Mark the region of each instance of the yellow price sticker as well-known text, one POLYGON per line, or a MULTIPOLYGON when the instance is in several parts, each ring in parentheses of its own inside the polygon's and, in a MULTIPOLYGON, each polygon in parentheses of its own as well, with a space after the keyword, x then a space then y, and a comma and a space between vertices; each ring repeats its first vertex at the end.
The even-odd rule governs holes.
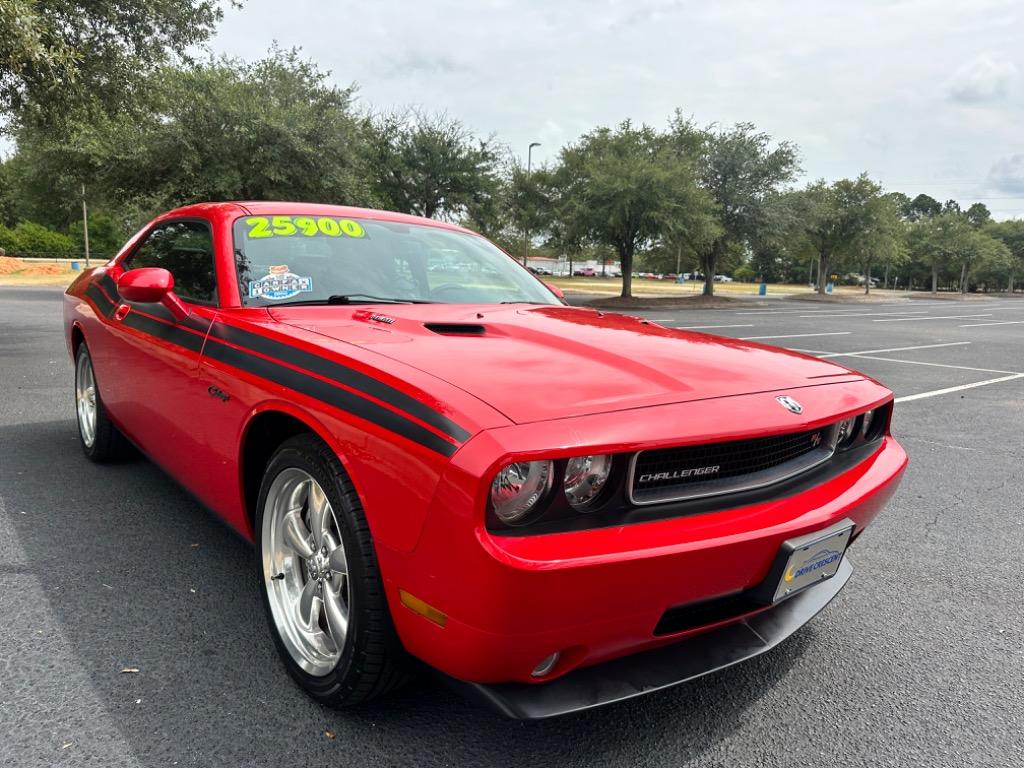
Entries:
POLYGON ((250 239, 297 236, 312 237, 316 236, 362 238, 367 234, 359 222, 351 219, 327 217, 293 216, 274 216, 272 217, 249 217, 244 221, 249 228, 246 236, 250 239))

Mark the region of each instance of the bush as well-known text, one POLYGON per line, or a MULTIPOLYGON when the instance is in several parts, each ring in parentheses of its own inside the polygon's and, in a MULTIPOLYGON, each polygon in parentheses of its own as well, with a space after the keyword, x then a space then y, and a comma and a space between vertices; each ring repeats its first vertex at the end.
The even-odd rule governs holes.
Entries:
POLYGON ((68 257, 75 253, 74 243, 69 236, 49 229, 33 222, 21 221, 13 229, 0 225, 0 246, 10 256, 68 257))
POLYGON ((733 275, 734 279, 741 282, 753 282, 756 277, 753 267, 747 264, 743 264, 734 270, 733 275))
MULTIPOLYGON (((115 255, 128 238, 116 220, 106 214, 89 212, 89 235, 91 256, 108 259, 115 255)), ((79 220, 71 223, 69 227, 69 233, 76 253, 84 254, 83 223, 79 220)))

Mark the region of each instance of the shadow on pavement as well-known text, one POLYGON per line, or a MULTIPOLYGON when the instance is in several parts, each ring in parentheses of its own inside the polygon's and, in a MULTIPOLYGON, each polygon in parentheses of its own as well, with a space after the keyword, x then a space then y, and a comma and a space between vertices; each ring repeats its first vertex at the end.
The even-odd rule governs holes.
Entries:
POLYGON ((82 456, 71 420, 0 427, 0 496, 24 557, 66 638, 73 663, 88 676, 96 696, 136 758, 143 764, 216 765, 628 765, 698 758, 736 728, 748 707, 774 686, 814 638, 813 624, 774 652, 746 664, 663 693, 579 715, 533 723, 509 722, 460 698, 429 678, 385 699, 355 711, 335 712, 314 704, 291 683, 274 652, 260 604, 251 549, 151 464, 143 460, 112 466, 93 466, 82 456))

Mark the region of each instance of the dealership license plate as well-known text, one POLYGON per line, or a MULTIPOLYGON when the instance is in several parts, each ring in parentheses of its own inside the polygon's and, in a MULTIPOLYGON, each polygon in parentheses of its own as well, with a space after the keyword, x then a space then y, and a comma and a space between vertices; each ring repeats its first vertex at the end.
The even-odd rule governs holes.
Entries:
POLYGON ((780 600, 812 585, 828 579, 835 575, 842 561, 853 530, 853 524, 838 530, 833 529, 826 533, 815 533, 785 542, 783 548, 791 552, 788 558, 774 595, 773 602, 780 600))

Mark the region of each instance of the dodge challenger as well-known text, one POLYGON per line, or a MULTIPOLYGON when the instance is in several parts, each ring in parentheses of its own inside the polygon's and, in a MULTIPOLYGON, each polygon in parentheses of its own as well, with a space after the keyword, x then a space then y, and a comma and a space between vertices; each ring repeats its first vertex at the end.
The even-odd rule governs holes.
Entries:
POLYGON ((446 223, 382 211, 314 204, 234 202, 192 205, 157 217, 106 264, 84 272, 67 290, 64 305, 66 339, 73 362, 78 432, 85 455, 94 462, 116 461, 135 446, 255 547, 255 564, 270 631, 288 674, 318 702, 352 706, 386 693, 423 666, 513 718, 542 718, 614 702, 681 683, 763 653, 793 634, 835 597, 853 573, 847 550, 896 490, 908 458, 890 433, 893 393, 868 377, 829 362, 760 344, 667 328, 640 318, 566 305, 561 296, 480 235, 446 223))

